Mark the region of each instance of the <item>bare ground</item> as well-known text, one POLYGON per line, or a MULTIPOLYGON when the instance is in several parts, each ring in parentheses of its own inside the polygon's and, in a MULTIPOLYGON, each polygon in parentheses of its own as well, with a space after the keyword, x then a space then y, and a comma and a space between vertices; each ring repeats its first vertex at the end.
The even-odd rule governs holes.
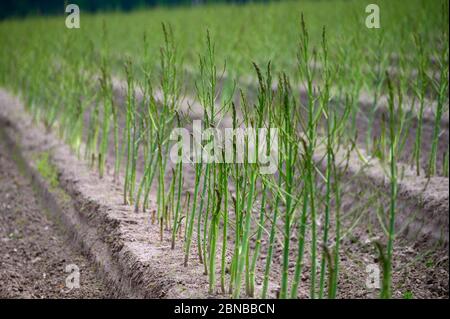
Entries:
POLYGON ((108 296, 107 290, 96 274, 96 270, 92 263, 82 255, 76 246, 72 243, 58 224, 54 222, 40 205, 29 179, 21 173, 4 143, 0 139, 0 298, 103 298, 108 296), (67 289, 65 282, 70 273, 65 272, 66 265, 74 264, 78 266, 80 271, 80 288, 67 289))

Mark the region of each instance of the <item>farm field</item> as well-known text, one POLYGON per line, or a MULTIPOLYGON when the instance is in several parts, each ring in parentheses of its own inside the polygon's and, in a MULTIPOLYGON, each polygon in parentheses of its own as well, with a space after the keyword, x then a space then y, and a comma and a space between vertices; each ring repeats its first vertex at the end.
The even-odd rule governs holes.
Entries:
MULTIPOLYGON (((367 27, 367 1, 309 1, 305 0, 238 4, 214 4, 136 9, 130 12, 84 12, 80 6, 80 28, 66 28, 66 15, 25 17, 0 20, 0 167, 0 199, 12 191, 14 180, 31 183, 12 205, 26 218, 26 211, 37 220, 37 232, 45 237, 41 226, 56 218, 81 247, 85 257, 64 255, 64 259, 88 260, 88 286, 75 297, 175 298, 248 298, 315 299, 380 298, 413 299, 448 298, 449 182, 449 69, 448 0, 375 1, 380 17, 380 28, 367 27), (42 220, 29 197, 43 197, 52 213, 42 220)), ((0 220, 8 220, 8 230, 20 221, 11 217, 9 201, 0 205, 0 220)), ((11 264, 0 260, 0 283, 5 287, 14 287, 4 268, 11 272, 11 264)), ((8 288, 0 289, 0 297, 10 297, 8 288)), ((11 245, 0 252, 9 256, 11 245)), ((0 233, 12 246, 6 231, 0 233)), ((26 275, 19 283, 28 286, 26 275)))

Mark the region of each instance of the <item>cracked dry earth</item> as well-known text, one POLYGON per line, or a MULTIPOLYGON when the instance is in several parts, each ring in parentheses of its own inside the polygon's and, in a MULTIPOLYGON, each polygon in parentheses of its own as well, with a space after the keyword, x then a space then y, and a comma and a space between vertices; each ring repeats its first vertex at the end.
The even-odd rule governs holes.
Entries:
POLYGON ((94 265, 88 261, 65 234, 58 224, 41 208, 33 190, 30 180, 21 173, 4 143, 0 139, 0 299, 5 298, 101 298, 108 297, 107 289, 98 276, 94 265), (70 289, 66 287, 66 278, 75 272, 66 272, 66 267, 74 263, 80 270, 80 288, 70 289))

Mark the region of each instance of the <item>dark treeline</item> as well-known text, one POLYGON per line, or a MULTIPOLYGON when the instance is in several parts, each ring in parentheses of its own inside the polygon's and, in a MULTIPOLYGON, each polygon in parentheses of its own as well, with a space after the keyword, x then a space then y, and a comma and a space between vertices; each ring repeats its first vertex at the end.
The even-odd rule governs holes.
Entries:
POLYGON ((11 17, 25 17, 31 15, 51 15, 64 13, 64 9, 65 3, 70 3, 77 4, 82 11, 97 12, 99 11, 114 10, 128 11, 136 8, 143 7, 165 6, 188 5, 199 5, 207 3, 235 3, 258 2, 266 2, 269 0, 72 0, 68 1, 58 0, 0 0, 0 19, 11 17))

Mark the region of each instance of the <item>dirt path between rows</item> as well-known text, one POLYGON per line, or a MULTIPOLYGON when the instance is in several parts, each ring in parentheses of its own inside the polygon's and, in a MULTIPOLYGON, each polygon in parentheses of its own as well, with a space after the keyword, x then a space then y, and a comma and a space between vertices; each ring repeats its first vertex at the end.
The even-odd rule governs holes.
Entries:
POLYGON ((0 139, 0 298, 101 298, 108 297, 107 290, 101 281, 97 276, 95 267, 83 256, 65 234, 60 226, 51 220, 40 206, 32 187, 29 179, 22 174, 4 143, 0 139), (70 267, 75 264, 79 271, 80 287, 71 289, 66 286, 66 279, 71 275, 69 282, 76 285, 76 273, 73 269, 66 272, 66 267, 70 267))
MULTIPOLYGON (((79 233, 80 240, 85 242, 86 249, 92 252, 101 268, 114 282, 116 287, 123 288, 124 283, 130 283, 126 288, 127 296, 134 291, 138 297, 156 298, 175 298, 186 297, 191 298, 220 297, 225 296, 220 294, 207 295, 207 277, 202 274, 203 267, 195 257, 190 260, 190 267, 182 268, 183 252, 179 244, 175 250, 170 250, 170 233, 164 230, 164 241, 159 238, 159 226, 151 224, 149 211, 136 213, 133 207, 123 205, 121 190, 112 180, 112 173, 99 180, 96 172, 87 170, 87 165, 75 157, 67 147, 58 142, 52 134, 44 134, 41 127, 32 125, 19 100, 0 89, 0 115, 5 121, 5 131, 13 143, 20 145, 25 161, 33 161, 33 156, 46 151, 51 155, 51 161, 60 174, 58 178, 60 186, 74 202, 76 211, 61 212, 66 218, 68 227, 79 233)), ((369 238, 382 238, 383 233, 373 228, 370 216, 374 216, 374 209, 379 205, 371 205, 370 197, 375 189, 367 189, 367 184, 351 182, 343 190, 343 229, 353 229, 342 241, 341 249, 338 298, 378 298, 379 289, 367 287, 367 264, 378 265, 379 259, 369 238)), ((401 236, 395 241, 393 286, 395 298, 448 298, 448 247, 431 247, 422 241, 406 241, 401 236)), ((277 240, 273 261, 271 278, 274 284, 269 289, 271 298, 276 296, 281 268, 282 246, 277 240)), ((310 268, 306 263, 298 297, 308 298, 310 268)), ((262 239, 261 262, 257 264, 258 274, 262 273, 267 250, 267 238, 262 239)), ((63 273, 63 266, 59 265, 63 279, 59 282, 63 285, 67 274, 63 273)), ((310 260, 310 249, 305 247, 305 259, 310 260)), ((296 247, 292 245, 291 261, 295 256, 296 247)), ((256 288, 261 287, 261 279, 256 277, 256 288)), ((410 207, 401 206, 399 211, 409 211, 410 207)), ((9 192, 16 194, 18 187, 9 192)), ((0 184, 4 178, 0 175, 0 184)), ((8 181, 13 179, 6 175, 8 181)), ((0 152, 5 153, 5 147, 0 152)))

